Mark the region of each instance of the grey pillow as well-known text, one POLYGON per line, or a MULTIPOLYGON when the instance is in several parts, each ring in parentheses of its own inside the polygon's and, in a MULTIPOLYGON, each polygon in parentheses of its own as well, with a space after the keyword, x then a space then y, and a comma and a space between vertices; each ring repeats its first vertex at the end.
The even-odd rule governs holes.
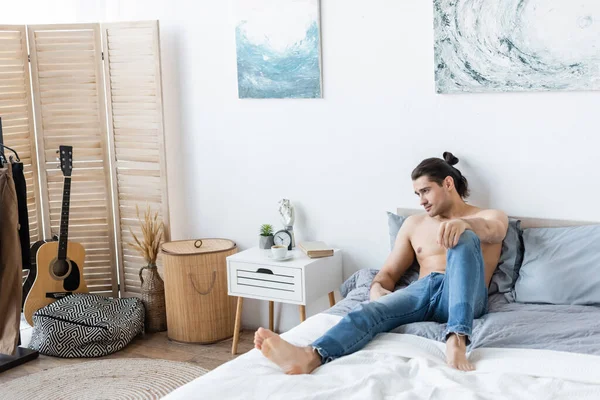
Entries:
POLYGON ((513 293, 516 301, 522 303, 537 303, 571 305, 600 305, 600 225, 583 226, 562 228, 535 228, 525 229, 523 234, 524 250, 524 257, 513 293))
POLYGON ((394 250, 393 249, 397 235, 406 217, 402 216, 389 212, 387 212, 388 218, 389 237, 390 243, 390 250, 394 250))
MULTIPOLYGON (((388 218, 388 222, 390 245, 390 251, 393 250, 396 238, 401 226, 407 217, 401 216, 387 211, 388 218)), ((411 266, 400 279, 396 286, 403 287, 407 286, 411 283, 419 279, 420 267, 415 257, 414 263, 411 266)))
POLYGON ((496 293, 503 293, 509 301, 514 301, 511 294, 511 290, 513 289, 517 279, 520 266, 523 258, 522 237, 522 230, 520 226, 520 220, 509 218, 509 223, 507 233, 502 245, 501 253, 497 268, 492 277, 488 291, 489 295, 496 293))

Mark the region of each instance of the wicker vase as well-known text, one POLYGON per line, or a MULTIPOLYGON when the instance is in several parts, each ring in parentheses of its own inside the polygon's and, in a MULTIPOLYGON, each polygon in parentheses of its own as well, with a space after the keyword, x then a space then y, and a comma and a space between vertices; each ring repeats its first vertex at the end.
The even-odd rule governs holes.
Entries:
POLYGON ((141 284, 141 299, 145 307, 145 326, 146 332, 159 332, 167 330, 164 283, 158 272, 155 264, 151 264, 141 268, 139 273, 141 284), (144 270, 148 271, 143 274, 144 270))

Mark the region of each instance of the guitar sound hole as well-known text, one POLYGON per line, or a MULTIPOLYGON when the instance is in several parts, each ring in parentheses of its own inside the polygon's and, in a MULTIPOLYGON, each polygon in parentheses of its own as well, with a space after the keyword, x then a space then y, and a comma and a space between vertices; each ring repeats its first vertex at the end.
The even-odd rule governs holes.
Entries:
POLYGON ((61 278, 67 275, 67 274, 69 270, 69 265, 67 261, 65 260, 58 260, 53 264, 52 269, 53 273, 56 277, 61 278))

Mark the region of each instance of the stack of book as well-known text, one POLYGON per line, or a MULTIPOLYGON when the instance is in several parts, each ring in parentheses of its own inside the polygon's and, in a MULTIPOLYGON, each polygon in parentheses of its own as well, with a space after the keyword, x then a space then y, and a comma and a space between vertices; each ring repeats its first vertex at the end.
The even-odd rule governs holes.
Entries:
POLYGON ((334 254, 334 250, 329 246, 325 243, 320 241, 315 241, 311 242, 303 242, 299 243, 298 247, 310 258, 318 258, 331 256, 334 254))

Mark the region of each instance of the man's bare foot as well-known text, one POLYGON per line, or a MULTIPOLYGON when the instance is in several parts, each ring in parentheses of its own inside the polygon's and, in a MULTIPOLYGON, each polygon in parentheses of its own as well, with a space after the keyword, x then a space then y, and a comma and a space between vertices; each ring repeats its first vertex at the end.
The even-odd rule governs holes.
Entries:
POLYGON ((278 335, 274 334, 262 341, 261 350, 263 355, 282 368, 286 374, 308 374, 321 365, 321 356, 311 347, 298 347, 287 342, 278 335))
POLYGON ((254 339, 255 348, 261 351, 261 347, 264 340, 270 337, 274 336, 278 336, 277 334, 268 329, 263 328, 259 327, 257 331, 255 332, 254 339))
POLYGON ((466 354, 466 340, 464 336, 460 336, 454 333, 449 336, 446 342, 446 348, 447 364, 452 367, 464 371, 471 371, 475 370, 474 365, 470 363, 467 359, 466 354))

